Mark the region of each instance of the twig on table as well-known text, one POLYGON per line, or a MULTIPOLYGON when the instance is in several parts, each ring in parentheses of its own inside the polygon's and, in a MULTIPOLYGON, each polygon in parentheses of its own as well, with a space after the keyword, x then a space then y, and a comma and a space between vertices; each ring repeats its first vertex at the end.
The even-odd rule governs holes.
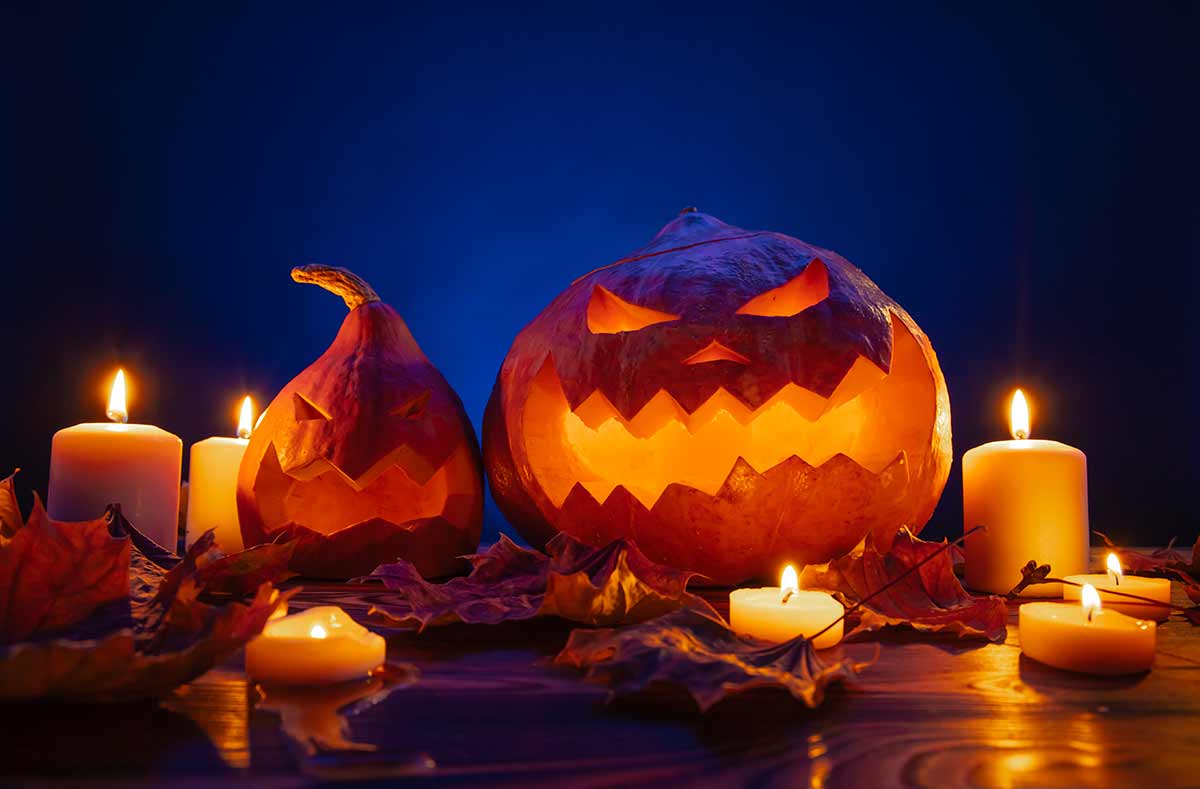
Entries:
POLYGON ((951 547, 963 542, 970 535, 978 531, 986 531, 986 527, 982 525, 977 525, 955 540, 947 542, 938 547, 934 552, 917 562, 893 579, 844 610, 843 614, 807 639, 813 641, 836 625, 867 602, 898 583, 910 575, 928 562, 939 556, 951 547))

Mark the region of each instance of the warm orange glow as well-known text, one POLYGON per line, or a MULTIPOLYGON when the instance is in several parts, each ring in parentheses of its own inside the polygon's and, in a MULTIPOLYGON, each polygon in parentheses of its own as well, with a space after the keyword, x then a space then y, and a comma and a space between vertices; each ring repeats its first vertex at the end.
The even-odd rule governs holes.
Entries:
POLYGON ((786 602, 790 595, 798 591, 798 575, 794 566, 790 564, 786 566, 781 575, 780 590, 781 602, 786 602))
POLYGON ((106 413, 108 418, 112 421, 120 423, 125 423, 128 417, 125 375, 122 369, 118 369, 111 388, 106 413))
POLYGON ((692 365, 717 361, 731 361, 740 364, 750 364, 750 359, 714 340, 701 350, 684 360, 683 364, 692 365))
POLYGON ((1107 571, 1113 579, 1116 584, 1119 584, 1123 576, 1123 570, 1119 559, 1115 553, 1110 552, 1107 556, 1106 563, 1107 571))
POLYGON ((841 454, 877 475, 907 452, 908 467, 919 467, 928 451, 934 385, 918 343, 902 324, 894 322, 894 350, 890 375, 859 357, 828 400, 791 383, 753 410, 722 388, 689 414, 668 392, 660 391, 631 419, 624 418, 598 389, 572 412, 552 364, 547 364, 534 381, 525 409, 525 441, 531 465, 552 504, 560 506, 577 483, 602 503, 619 484, 650 509, 672 482, 715 495, 740 457, 761 474, 794 456, 816 467, 841 454))
POLYGON ((332 534, 350 525, 379 518, 395 523, 440 516, 456 522, 465 514, 454 503, 460 480, 471 471, 474 461, 468 447, 462 446, 422 484, 411 479, 398 462, 405 459, 400 453, 413 451, 403 447, 358 481, 351 480, 326 461, 319 461, 292 475, 282 472, 275 449, 269 448, 256 477, 255 484, 264 523, 270 528, 277 529, 290 522, 299 523, 322 534, 332 534))
POLYGON ((327 631, 322 625, 314 624, 311 628, 309 634, 312 639, 325 639, 327 636, 327 631))
POLYGON ((587 323, 589 331, 595 334, 608 334, 639 330, 655 324, 677 320, 681 316, 644 307, 625 301, 604 287, 597 285, 592 292, 587 311, 587 323))
POLYGON ((1010 408, 1010 431, 1013 438, 1018 440, 1027 439, 1030 435, 1030 413, 1027 401, 1022 391, 1018 388, 1013 395, 1010 408))
POLYGON ((1101 600, 1097 590, 1093 585, 1084 583, 1081 589, 1081 605, 1090 622, 1094 613, 1101 610, 1101 600))
POLYGON ((749 301, 737 310, 737 314, 773 317, 790 317, 826 299, 829 294, 828 273, 825 264, 818 258, 814 258, 806 267, 803 272, 783 285, 760 294, 749 301))
POLYGON ((237 437, 244 439, 249 439, 254 424, 253 415, 253 406, 251 397, 248 394, 243 400, 241 405, 237 431, 237 437))

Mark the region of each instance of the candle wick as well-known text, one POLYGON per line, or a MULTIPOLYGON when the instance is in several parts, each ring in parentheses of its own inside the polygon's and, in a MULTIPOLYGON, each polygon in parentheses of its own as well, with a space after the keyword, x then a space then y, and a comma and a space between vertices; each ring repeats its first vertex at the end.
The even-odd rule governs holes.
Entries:
POLYGON ((1028 432, 1023 430, 1014 430, 1015 438, 1019 440, 1023 440, 1028 438, 1028 432))
POLYGON ((789 601, 790 597, 797 591, 793 588, 789 587, 784 589, 780 599, 780 603, 785 605, 789 601))
POLYGON ((1088 613, 1087 617, 1087 621, 1091 624, 1095 609, 1090 606, 1087 609, 1088 613))

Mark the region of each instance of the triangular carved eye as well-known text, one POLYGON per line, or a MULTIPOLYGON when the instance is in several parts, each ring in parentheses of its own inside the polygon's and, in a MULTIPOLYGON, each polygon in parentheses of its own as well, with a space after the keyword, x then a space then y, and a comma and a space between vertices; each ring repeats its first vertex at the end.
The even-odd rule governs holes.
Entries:
POLYGON ((828 272, 825 264, 818 258, 813 258, 801 273, 784 284, 754 297, 736 311, 737 314, 773 317, 788 317, 793 316, 826 299, 829 294, 828 272))
POLYGON ((678 320, 680 316, 644 307, 625 301, 604 287, 597 285, 593 290, 587 309, 587 323, 589 331, 595 334, 609 334, 639 330, 655 324, 678 320))
POLYGON ((425 391, 390 411, 391 415, 407 419, 414 419, 420 417, 429 401, 431 394, 429 391, 425 391))
POLYGON ((330 419, 329 415, 301 394, 297 392, 293 394, 293 402, 294 414, 296 421, 322 420, 326 421, 330 419))

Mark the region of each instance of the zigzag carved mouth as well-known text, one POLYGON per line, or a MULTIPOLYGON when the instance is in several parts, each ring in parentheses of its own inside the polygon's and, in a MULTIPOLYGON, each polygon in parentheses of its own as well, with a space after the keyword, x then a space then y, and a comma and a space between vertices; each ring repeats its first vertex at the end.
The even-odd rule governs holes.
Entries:
POLYGON ((292 522, 323 534, 331 534, 361 522, 379 518, 397 524, 446 514, 455 495, 462 492, 455 489, 454 480, 460 477, 462 467, 473 463, 469 449, 464 446, 455 451, 442 466, 422 482, 413 479, 397 461, 408 450, 404 447, 390 454, 367 475, 355 480, 327 460, 314 461, 300 469, 298 474, 281 469, 276 448, 273 443, 267 450, 254 483, 264 522, 273 530, 292 522))
POLYGON ((792 383, 784 386, 753 410, 722 388, 689 413, 669 392, 659 391, 633 418, 624 418, 598 389, 572 411, 550 358, 534 380, 524 413, 528 458, 542 488, 555 506, 560 508, 577 483, 601 503, 621 486, 651 509, 670 485, 684 485, 714 496, 726 484, 740 459, 761 475, 794 457, 815 468, 841 455, 877 476, 905 453, 910 463, 922 462, 933 427, 934 382, 917 341, 901 321, 893 318, 893 356, 890 374, 860 356, 828 399, 792 383))

